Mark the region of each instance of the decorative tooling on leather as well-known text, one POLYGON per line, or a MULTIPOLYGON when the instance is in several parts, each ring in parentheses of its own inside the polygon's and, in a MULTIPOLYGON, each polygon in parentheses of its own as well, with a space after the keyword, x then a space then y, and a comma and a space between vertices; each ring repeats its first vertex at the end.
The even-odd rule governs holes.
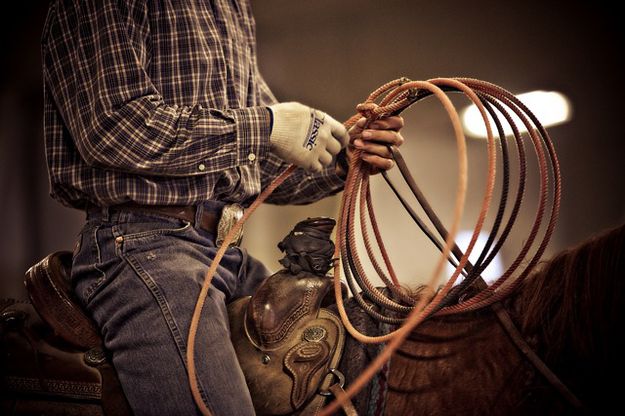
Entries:
POLYGON ((277 246, 286 254, 280 262, 286 267, 263 282, 248 305, 246 322, 246 326, 251 339, 259 346, 266 349, 274 349, 289 337, 296 323, 306 316, 314 317, 319 309, 332 284, 331 278, 324 275, 332 265, 332 256, 335 248, 330 236, 335 225, 334 218, 316 217, 300 221, 277 246))
POLYGON ((272 349, 278 346, 289 337, 296 323, 308 315, 312 319, 319 309, 322 301, 328 292, 332 284, 331 278, 317 276, 303 271, 296 275, 292 275, 288 272, 283 270, 268 278, 258 289, 248 306, 246 323, 248 331, 253 341, 262 348, 272 349))
POLYGON ((101 342, 99 332, 92 321, 86 315, 77 302, 71 289, 70 281, 71 253, 66 251, 51 254, 29 269, 25 278, 25 283, 29 297, 34 307, 45 322, 52 328, 55 333, 75 347, 87 349, 100 346, 101 342))
POLYGON ((284 365, 294 380, 291 395, 292 404, 294 408, 299 408, 309 397, 309 388, 313 375, 317 373, 324 365, 330 357, 330 346, 324 339, 317 341, 309 341, 305 340, 292 348, 286 355, 284 359, 284 365))

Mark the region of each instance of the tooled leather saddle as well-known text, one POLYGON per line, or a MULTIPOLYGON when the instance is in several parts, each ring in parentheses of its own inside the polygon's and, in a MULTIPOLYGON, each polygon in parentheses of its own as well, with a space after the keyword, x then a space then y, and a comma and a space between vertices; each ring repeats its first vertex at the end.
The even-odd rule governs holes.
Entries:
POLYGON ((280 261, 286 268, 265 279, 253 296, 239 299, 228 306, 231 328, 231 338, 248 385, 257 414, 262 415, 283 415, 287 414, 314 415, 320 410, 335 383, 342 385, 342 376, 337 370, 345 342, 344 328, 339 318, 322 306, 335 302, 331 294, 332 279, 325 274, 331 268, 334 245, 329 238, 336 221, 329 218, 313 218, 298 223, 294 229, 278 246, 287 255, 280 261))

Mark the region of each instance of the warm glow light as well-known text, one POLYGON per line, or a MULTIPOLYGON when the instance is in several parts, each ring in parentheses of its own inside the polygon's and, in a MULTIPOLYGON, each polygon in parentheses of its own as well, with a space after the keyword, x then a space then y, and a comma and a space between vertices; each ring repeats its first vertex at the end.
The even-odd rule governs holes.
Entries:
MULTIPOLYGON (((503 260, 502 259, 500 253, 497 253, 487 267, 481 274, 482 278, 489 284, 493 283, 496 280, 503 274, 504 270, 503 260)), ((473 263, 477 261, 488 239, 488 232, 480 232, 479 236, 469 257, 469 261, 473 263)), ((474 231, 460 231, 457 236, 456 243, 461 250, 466 250, 474 231)), ((448 263, 447 266, 447 271, 448 277, 451 277, 455 268, 448 263)), ((462 275, 457 279, 455 284, 461 283, 462 275)))
MULTIPOLYGON (((525 104, 541 123, 545 127, 561 124, 570 120, 572 111, 570 101, 567 97, 558 92, 548 91, 533 91, 531 92, 515 95, 519 100, 525 104)), ((462 111, 462 120, 467 134, 472 136, 485 138, 487 137, 486 128, 482 117, 478 109, 475 105, 471 105, 462 111)), ((512 135, 512 130, 503 116, 495 109, 498 117, 502 122, 504 129, 505 135, 512 135)), ((511 115, 516 125, 520 132, 528 131, 522 122, 512 111, 508 111, 511 115)), ((493 133, 497 137, 497 129, 492 119, 489 114, 489 119, 493 133)))

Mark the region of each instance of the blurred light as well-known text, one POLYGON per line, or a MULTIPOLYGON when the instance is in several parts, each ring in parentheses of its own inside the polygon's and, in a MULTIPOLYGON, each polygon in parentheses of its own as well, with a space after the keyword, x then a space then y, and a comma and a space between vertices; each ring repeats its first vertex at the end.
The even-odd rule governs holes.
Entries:
MULTIPOLYGON (((547 91, 533 91, 531 92, 515 95, 519 100, 528 107, 530 111, 534 114, 543 126, 546 127, 564 123, 570 119, 572 111, 570 100, 565 96, 559 92, 547 91)), ((487 137, 486 128, 482 117, 478 109, 475 105, 471 105, 462 111, 462 120, 467 134, 471 136, 485 138, 487 137)), ((513 135, 512 130, 507 121, 499 111, 495 109, 498 117, 501 121, 506 135, 513 135)), ((521 133, 527 131, 526 127, 518 117, 510 110, 508 112, 512 117, 517 127, 521 133)), ((489 114, 489 120, 493 134, 496 138, 498 135, 496 126, 489 114)))
MULTIPOLYGON (((504 265, 500 253, 497 253, 486 268, 481 274, 482 278, 489 284, 500 278, 504 271, 504 265)), ((480 256, 481 253, 488 239, 488 233, 484 231, 480 233, 472 251, 469 257, 469 261, 474 264, 480 256)), ((460 249, 464 252, 467 248, 473 234, 473 231, 464 230, 457 233, 456 243, 460 249)), ((447 265, 447 271, 448 279, 452 275, 455 269, 449 262, 447 265)), ((456 281, 456 284, 460 283, 464 277, 461 274, 456 281)))

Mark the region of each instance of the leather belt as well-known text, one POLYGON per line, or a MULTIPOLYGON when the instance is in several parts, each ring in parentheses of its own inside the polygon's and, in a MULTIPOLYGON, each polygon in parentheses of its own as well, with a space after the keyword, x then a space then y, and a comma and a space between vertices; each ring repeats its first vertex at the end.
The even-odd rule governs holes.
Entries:
MULTIPOLYGON (((237 204, 231 204, 223 206, 221 214, 209 209, 204 209, 199 220, 199 228, 215 236, 215 241, 216 245, 220 245, 230 230, 243 214, 243 208, 237 204)), ((152 213, 171 217, 188 222, 195 226, 197 215, 197 205, 144 205, 131 203, 118 204, 109 208, 116 210, 132 211, 146 213, 152 213)), ((235 246, 240 245, 242 238, 242 230, 230 245, 235 246)))

